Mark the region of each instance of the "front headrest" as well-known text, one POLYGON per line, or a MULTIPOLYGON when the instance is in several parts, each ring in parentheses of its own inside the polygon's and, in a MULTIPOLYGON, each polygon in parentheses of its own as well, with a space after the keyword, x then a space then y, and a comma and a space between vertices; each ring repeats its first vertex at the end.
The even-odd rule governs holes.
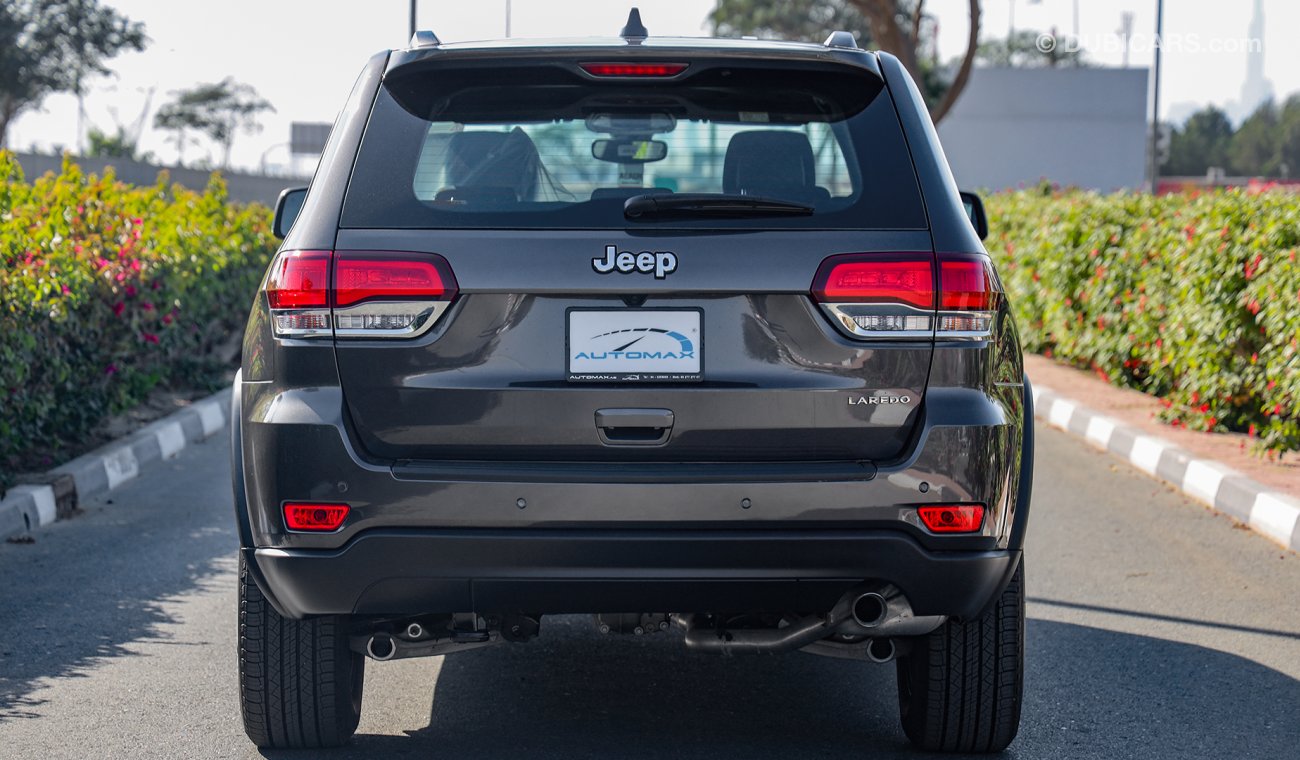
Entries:
POLYGON ((815 188, 815 169, 812 148, 808 138, 803 132, 770 130, 757 130, 738 133, 730 139, 725 156, 723 172, 723 191, 728 194, 763 195, 801 194, 815 188))

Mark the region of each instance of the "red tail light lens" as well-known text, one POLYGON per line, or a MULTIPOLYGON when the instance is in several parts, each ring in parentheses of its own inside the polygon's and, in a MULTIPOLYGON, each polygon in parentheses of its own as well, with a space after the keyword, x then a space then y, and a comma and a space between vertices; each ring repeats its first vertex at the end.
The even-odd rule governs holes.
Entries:
POLYGON ((275 262, 267 282, 266 291, 269 304, 272 309, 325 308, 328 304, 329 269, 332 254, 327 251, 295 251, 281 254, 275 262))
POLYGON ((941 257, 940 268, 940 310, 987 311, 996 309, 998 293, 995 287, 991 266, 987 260, 981 257, 965 258, 967 257, 941 257))
POLYGON ((984 506, 979 503, 969 505, 933 505, 918 507, 918 514, 923 524, 931 531, 937 533, 969 533, 979 531, 982 526, 984 515, 984 506))
POLYGON ((932 310, 935 306, 934 279, 931 254, 927 254, 839 256, 824 261, 813 285, 813 293, 818 301, 866 304, 877 303, 897 303, 932 310))
POLYGON ((351 509, 347 504, 331 504, 286 502, 284 506, 285 523, 289 530, 311 532, 329 532, 337 530, 345 521, 351 509))
POLYGON ((442 271, 441 260, 428 255, 415 254, 409 255, 396 254, 372 255, 340 252, 336 263, 334 301, 335 307, 345 307, 368 300, 383 299, 442 299, 454 295, 456 287, 450 270, 442 271))
POLYGON ((341 251, 286 251, 276 256, 265 288, 276 336, 291 338, 360 338, 393 339, 416 337, 428 330, 449 307, 457 292, 456 280, 445 258, 429 253, 341 251))
POLYGON ((594 63, 581 63, 580 67, 589 74, 600 77, 670 77, 679 74, 685 70, 688 65, 683 63, 634 63, 596 62, 594 63))

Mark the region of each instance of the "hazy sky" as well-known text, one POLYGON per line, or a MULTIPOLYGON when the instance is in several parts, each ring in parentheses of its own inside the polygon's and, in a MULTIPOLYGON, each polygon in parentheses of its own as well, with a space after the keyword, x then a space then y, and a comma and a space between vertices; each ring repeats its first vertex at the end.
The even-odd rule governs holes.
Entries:
MULTIPOLYGON (((407 1, 225 0, 217 4, 184 0, 106 0, 129 17, 144 22, 152 42, 145 52, 122 55, 110 62, 117 76, 98 81, 86 101, 88 122, 110 132, 117 122, 129 127, 137 120, 152 89, 154 110, 176 89, 229 76, 252 85, 278 109, 263 119, 263 132, 236 138, 233 164, 255 168, 264 158, 274 165, 286 162, 289 121, 332 121, 367 56, 380 49, 403 45, 407 38, 407 1)), ((1185 116, 1193 105, 1237 101, 1246 72, 1246 50, 1253 0, 1169 0, 1165 10, 1166 47, 1162 115, 1185 116)), ((512 0, 512 36, 616 34, 633 2, 602 0, 512 0)), ((1134 12, 1134 48, 1129 65, 1149 66, 1156 0, 1078 0, 1080 33, 1091 61, 1118 66, 1124 57, 1116 36, 1123 11, 1134 12)), ((445 41, 497 38, 504 35, 506 0, 420 0, 420 27, 433 29, 445 41)), ((1262 0, 1267 22, 1262 44, 1266 74, 1279 98, 1300 90, 1300 48, 1289 37, 1300 25, 1300 1, 1262 0)), ((1013 7, 1016 28, 1071 33, 1075 0, 985 0, 982 37, 1004 37, 1013 7)), ((72 146, 76 143, 76 102, 71 96, 49 97, 40 111, 27 113, 11 128, 8 144, 13 148, 72 146)), ((703 35, 714 0, 636 0, 651 34, 703 35)), ((966 0, 927 0, 926 8, 940 19, 940 53, 945 59, 962 53, 967 32, 966 0)), ((164 134, 146 128, 141 146, 168 162, 176 156, 164 134)), ((208 149, 191 149, 186 157, 194 158, 208 149)))

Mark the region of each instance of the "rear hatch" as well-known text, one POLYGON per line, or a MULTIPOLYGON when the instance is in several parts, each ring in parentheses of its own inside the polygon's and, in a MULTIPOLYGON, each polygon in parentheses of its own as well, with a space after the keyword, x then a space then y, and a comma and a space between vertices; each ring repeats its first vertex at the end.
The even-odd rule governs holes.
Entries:
POLYGON ((665 48, 640 51, 527 51, 489 58, 448 53, 391 68, 374 105, 346 196, 335 252, 329 252, 337 365, 355 438, 368 455, 387 460, 559 461, 598 462, 889 460, 903 453, 920 416, 932 354, 938 274, 916 178, 894 106, 868 54, 837 60, 717 57, 665 48))

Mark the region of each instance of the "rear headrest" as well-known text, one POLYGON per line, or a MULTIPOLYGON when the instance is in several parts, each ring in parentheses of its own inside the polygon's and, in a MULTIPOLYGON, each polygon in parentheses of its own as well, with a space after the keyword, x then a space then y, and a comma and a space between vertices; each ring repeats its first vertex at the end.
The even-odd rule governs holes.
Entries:
POLYGON ((458 186, 463 184, 467 176, 484 163, 488 156, 502 147, 509 136, 508 132, 460 132, 452 135, 448 143, 449 160, 448 165, 448 180, 451 185, 458 186))
POLYGON ((447 178, 451 185, 458 188, 473 187, 497 187, 510 188, 515 194, 517 200, 534 200, 539 174, 542 169, 537 148, 529 136, 519 126, 508 132, 462 132, 453 134, 448 144, 449 160, 447 178))
POLYGON ((801 132, 770 130, 757 130, 738 133, 730 139, 725 156, 723 172, 723 191, 728 194, 764 195, 803 194, 815 188, 815 169, 812 148, 808 137, 801 132))

